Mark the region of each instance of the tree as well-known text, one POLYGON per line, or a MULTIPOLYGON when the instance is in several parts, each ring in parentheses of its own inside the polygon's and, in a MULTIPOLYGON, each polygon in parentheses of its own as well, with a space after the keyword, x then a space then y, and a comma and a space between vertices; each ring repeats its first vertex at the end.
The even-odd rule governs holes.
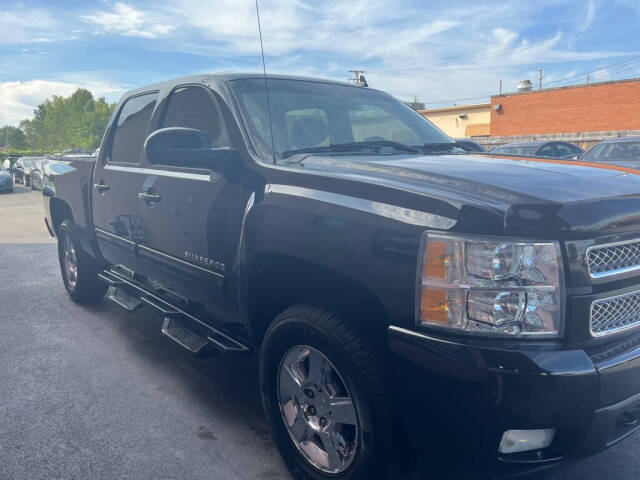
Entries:
POLYGON ((115 103, 107 103, 104 98, 94 99, 93 95, 87 89, 78 89, 69 97, 54 96, 46 100, 36 107, 33 118, 23 120, 20 124, 20 129, 25 147, 34 150, 59 151, 70 148, 79 148, 87 150, 92 150, 99 146, 103 134, 110 117, 115 107, 115 103))
POLYGON ((0 129, 0 148, 22 150, 27 148, 27 144, 26 137, 22 130, 18 128, 6 125, 0 129))

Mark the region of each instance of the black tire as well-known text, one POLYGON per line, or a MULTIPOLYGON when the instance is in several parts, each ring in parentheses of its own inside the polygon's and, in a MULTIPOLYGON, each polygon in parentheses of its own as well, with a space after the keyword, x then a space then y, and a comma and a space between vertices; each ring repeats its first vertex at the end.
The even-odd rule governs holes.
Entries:
POLYGON ((313 305, 296 305, 282 312, 270 326, 263 341, 260 357, 260 378, 263 403, 274 441, 294 477, 300 480, 323 480, 332 479, 347 480, 385 478, 391 476, 397 459, 397 449, 392 402, 388 378, 381 363, 381 354, 377 355, 369 343, 360 336, 352 326, 333 313, 313 305), (281 362, 294 346, 308 346, 322 353, 333 365, 346 386, 356 410, 358 441, 352 461, 344 471, 333 473, 322 471, 303 455, 295 443, 284 422, 279 400, 279 373, 281 362))
POLYGON ((57 232, 58 242, 58 251, 60 267, 64 286, 72 300, 78 303, 86 303, 102 299, 108 287, 98 279, 97 274, 102 270, 96 260, 84 251, 80 245, 73 223, 69 220, 64 220, 59 227, 57 232), (69 239, 73 248, 75 255, 76 270, 75 281, 70 280, 65 269, 65 265, 64 261, 65 255, 64 247, 66 239, 69 239))

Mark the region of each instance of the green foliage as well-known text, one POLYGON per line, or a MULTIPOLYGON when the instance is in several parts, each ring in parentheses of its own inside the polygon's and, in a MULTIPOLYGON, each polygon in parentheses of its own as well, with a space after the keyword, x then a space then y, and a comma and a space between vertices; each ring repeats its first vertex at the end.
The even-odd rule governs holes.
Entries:
POLYGON ((115 107, 115 103, 107 103, 104 98, 94 99, 92 94, 86 89, 78 89, 69 97, 54 96, 40 104, 34 111, 34 118, 22 120, 18 129, 22 134, 23 144, 9 144, 9 148, 51 152, 60 151, 71 148, 78 148, 90 151, 99 146, 103 134, 110 117, 115 107))
POLYGON ((21 150, 27 148, 26 138, 23 132, 18 128, 10 126, 5 126, 0 129, 0 148, 11 149, 19 149, 21 150))

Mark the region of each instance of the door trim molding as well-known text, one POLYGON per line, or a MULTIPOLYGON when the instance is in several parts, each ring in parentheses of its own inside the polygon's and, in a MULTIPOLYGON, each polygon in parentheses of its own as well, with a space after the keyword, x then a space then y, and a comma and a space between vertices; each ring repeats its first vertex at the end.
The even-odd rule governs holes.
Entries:
POLYGON ((265 194, 274 193, 310 199, 368 213, 412 225, 445 230, 452 228, 458 220, 431 213, 415 210, 394 205, 351 196, 297 186, 278 184, 265 184, 265 194))
POLYGON ((128 239, 96 227, 95 228, 96 234, 115 239, 115 240, 135 249, 135 255, 138 256, 141 252, 143 256, 146 254, 147 258, 156 256, 171 261, 208 273, 220 278, 225 278, 225 275, 215 271, 181 259, 172 255, 167 254, 149 247, 142 244, 136 243, 128 239))
POLYGON ((97 234, 101 234, 101 235, 110 237, 122 242, 130 246, 135 246, 135 242, 129 239, 104 230, 100 228, 96 227, 94 227, 97 234))
POLYGON ((116 171, 142 174, 184 179, 211 182, 211 174, 201 174, 185 172, 180 172, 168 170, 148 168, 138 167, 133 167, 107 164, 104 168, 104 170, 116 171))
POLYGON ((158 256, 166 259, 172 261, 209 273, 221 278, 226 276, 217 272, 183 260, 179 258, 154 249, 141 244, 137 244, 137 250, 140 251, 145 252, 149 254, 158 256))

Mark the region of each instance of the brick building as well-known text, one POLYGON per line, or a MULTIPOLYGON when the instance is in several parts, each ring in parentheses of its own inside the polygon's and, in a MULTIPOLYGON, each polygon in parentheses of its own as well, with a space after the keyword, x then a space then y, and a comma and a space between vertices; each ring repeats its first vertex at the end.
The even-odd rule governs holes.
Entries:
POLYGON ((500 144, 515 141, 535 139, 561 139, 571 141, 584 147, 589 147, 601 139, 624 135, 640 135, 640 79, 630 79, 573 86, 504 94, 491 97, 490 137, 486 144, 500 144))

